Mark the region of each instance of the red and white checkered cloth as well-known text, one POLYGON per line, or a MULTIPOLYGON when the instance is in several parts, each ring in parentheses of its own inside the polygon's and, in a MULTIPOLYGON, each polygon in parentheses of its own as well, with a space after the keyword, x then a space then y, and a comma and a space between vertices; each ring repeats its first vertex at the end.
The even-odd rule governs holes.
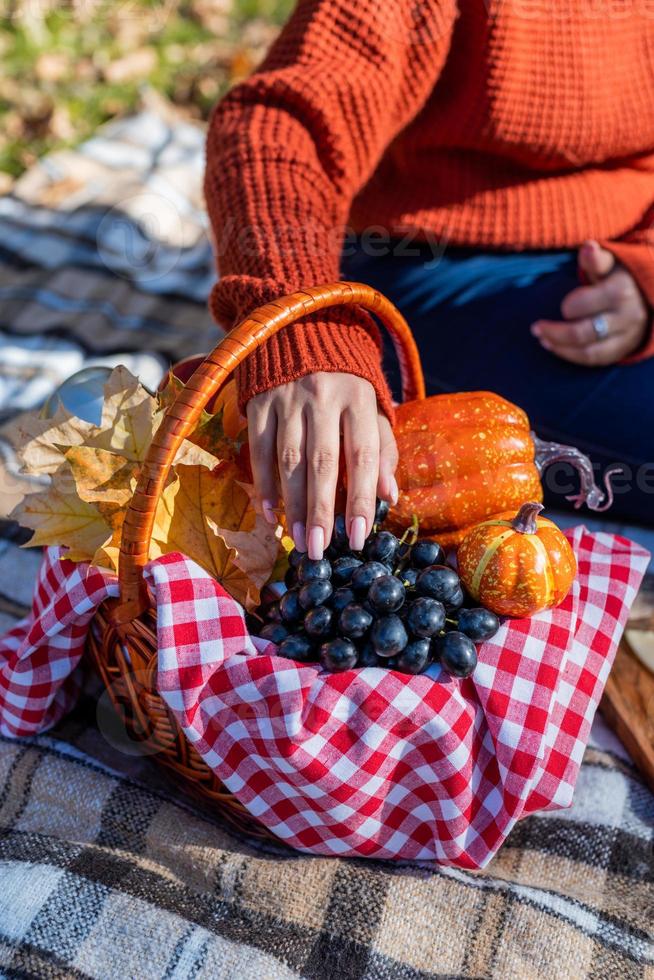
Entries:
MULTIPOLYGON (((178 553, 149 564, 146 575, 157 604, 158 688, 189 740, 234 795, 270 830, 297 849, 319 854, 429 860, 470 868, 484 868, 519 818, 535 811, 569 806, 591 724, 627 617, 650 556, 629 540, 579 527, 568 533, 578 560, 579 575, 567 600, 558 608, 529 619, 509 621, 481 649, 474 677, 457 681, 433 665, 427 674, 411 677, 376 667, 331 674, 275 656, 275 646, 248 636, 240 607, 197 565, 178 553)), ((0 732, 10 736, 33 734, 53 725, 73 704, 76 694, 75 669, 82 655, 88 624, 99 602, 118 593, 114 575, 61 559, 59 551, 49 550, 40 571, 32 613, 0 641, 0 732)))

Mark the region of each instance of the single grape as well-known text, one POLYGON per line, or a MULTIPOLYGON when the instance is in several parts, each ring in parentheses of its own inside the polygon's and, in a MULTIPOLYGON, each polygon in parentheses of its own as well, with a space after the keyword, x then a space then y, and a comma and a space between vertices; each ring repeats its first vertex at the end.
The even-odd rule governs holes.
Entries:
POLYGON ((260 615, 250 612, 246 612, 244 617, 247 630, 251 635, 255 636, 259 635, 259 631, 264 624, 260 615))
POLYGON ((351 588, 344 586, 335 590, 329 602, 329 605, 336 614, 340 613, 348 604, 356 602, 356 597, 354 592, 351 588))
POLYGON ((442 548, 436 541, 426 540, 418 540, 412 547, 410 557, 410 562, 413 567, 419 569, 426 568, 431 565, 443 565, 445 556, 442 548))
POLYGON ((285 573, 284 582, 288 590, 289 589, 294 588, 298 583, 297 571, 295 567, 289 566, 285 573))
POLYGON ((445 565, 432 565, 422 570, 418 575, 416 582, 416 589, 419 594, 436 599, 441 602, 446 603, 461 590, 459 577, 453 569, 445 565))
POLYGON ((388 575, 388 567, 376 561, 367 561, 355 569, 350 580, 351 586, 357 593, 366 593, 374 580, 379 577, 388 575))
POLYGON ((324 551, 324 556, 328 561, 332 563, 340 556, 340 552, 334 545, 330 544, 324 551))
POLYGON ((388 502, 378 498, 374 518, 374 523, 378 525, 382 524, 385 520, 390 510, 390 506, 388 502))
POLYGON ((498 617, 489 610, 481 607, 466 609, 461 609, 458 615, 458 629, 475 642, 482 642, 492 637, 498 631, 500 624, 498 617))
POLYGON ((424 638, 410 641, 397 657, 397 669, 405 673, 412 674, 418 674, 425 670, 429 663, 430 657, 430 641, 424 638))
POLYGON ((390 657, 394 656, 404 649, 408 641, 407 632, 400 618, 395 613, 379 618, 373 625, 370 636, 374 648, 378 655, 384 657, 390 657))
POLYGON ((265 607, 264 613, 265 617, 268 622, 278 622, 282 620, 280 609, 280 601, 278 600, 265 607))
POLYGON ((327 670, 333 672, 341 672, 352 668, 356 665, 357 659, 357 651, 355 645, 349 640, 341 638, 336 638, 322 644, 319 651, 319 659, 322 666, 327 670))
POLYGON ((282 620, 289 623, 294 623, 300 620, 303 616, 303 610, 299 601, 299 591, 296 587, 287 591, 280 600, 279 607, 282 620))
POLYGON ((305 636, 298 634, 294 634, 283 640, 279 646, 278 650, 278 654, 284 657, 301 662, 306 662, 313 659, 313 649, 311 641, 305 636))
POLYGON ((258 634, 261 638, 268 640, 278 645, 289 636, 288 631, 282 623, 268 623, 262 628, 260 630, 258 634))
POLYGON ((344 608, 340 614, 338 621, 338 627, 340 632, 345 636, 352 639, 357 639, 362 638, 373 622, 373 615, 361 605, 357 603, 352 603, 344 608))
POLYGON ((301 559, 304 557, 305 553, 298 551, 295 547, 289 552, 288 557, 289 565, 293 568, 297 568, 298 565, 301 559))
POLYGON ((441 663, 444 669, 454 676, 464 678, 472 674, 477 664, 477 654, 475 646, 471 639, 461 632, 457 631, 451 631, 439 637, 436 642, 436 650, 441 663))
POLYGON ((331 576, 331 564, 325 559, 315 560, 311 560, 308 555, 304 555, 297 566, 297 574, 299 583, 303 585, 311 581, 320 580, 328 580, 331 576))
POLYGON ((332 629, 333 613, 331 609, 324 605, 319 605, 308 612, 305 617, 304 622, 304 628, 308 636, 317 639, 323 639, 330 635, 332 629))
POLYGON ((445 609, 442 603, 435 599, 423 596, 411 601, 406 618, 406 624, 411 633, 416 637, 423 638, 430 638, 442 630, 445 624, 445 609))
POLYGON ((277 582, 273 583, 268 583, 264 585, 261 591, 260 603, 262 607, 267 607, 280 599, 284 589, 281 583, 277 582))
POLYGON ((345 551, 349 546, 346 524, 345 517, 342 513, 335 517, 331 543, 338 551, 345 551))
POLYGON ((444 602, 445 607, 448 612, 453 612, 459 609, 463 606, 465 598, 463 590, 460 586, 457 591, 451 595, 449 599, 444 602))
POLYGON ((415 587, 419 571, 417 568, 408 567, 401 572, 399 576, 405 587, 410 588, 415 587))
POLYGON ((368 538, 364 547, 364 555, 367 561, 381 562, 388 566, 393 564, 399 543, 397 537, 389 531, 380 531, 373 534, 368 538))
POLYGON ((376 653, 372 644, 368 642, 362 648, 359 653, 357 661, 357 667, 372 667, 385 666, 386 662, 382 661, 376 653))
POLYGON ((312 609, 323 604, 329 599, 333 592, 332 584, 327 580, 323 579, 314 579, 301 586, 298 596, 300 606, 305 610, 312 609))
POLYGON ((349 582, 355 569, 362 564, 361 560, 352 555, 346 555, 337 558, 333 563, 332 568, 332 581, 336 586, 344 585, 349 582))
POLYGON ((367 601, 375 612, 382 613, 396 612, 403 605, 405 598, 405 589, 401 581, 393 575, 388 574, 373 580, 367 595, 367 601))

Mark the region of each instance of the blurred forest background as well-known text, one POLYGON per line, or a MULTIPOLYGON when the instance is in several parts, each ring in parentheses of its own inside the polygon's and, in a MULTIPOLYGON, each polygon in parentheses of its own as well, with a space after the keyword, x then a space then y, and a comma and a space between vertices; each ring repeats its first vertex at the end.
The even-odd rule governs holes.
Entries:
POLYGON ((16 177, 48 150, 74 145, 92 134, 102 122, 137 109, 145 89, 153 90, 191 118, 205 119, 214 103, 228 87, 248 75, 262 57, 294 5, 294 0, 0 0, 0 194, 9 191, 16 177))

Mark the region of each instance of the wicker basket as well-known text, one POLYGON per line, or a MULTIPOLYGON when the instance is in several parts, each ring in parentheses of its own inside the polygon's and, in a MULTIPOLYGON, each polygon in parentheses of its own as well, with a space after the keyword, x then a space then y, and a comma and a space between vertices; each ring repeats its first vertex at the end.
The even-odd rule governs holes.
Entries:
POLYGON ((87 642, 89 655, 104 682, 112 702, 133 739, 146 741, 155 751, 154 758, 177 776, 192 793, 210 801, 214 809, 245 833, 265 838, 273 837, 220 782, 183 735, 168 708, 155 690, 157 664, 156 615, 143 577, 157 502, 178 447, 193 429, 203 409, 229 377, 239 363, 277 331, 306 315, 332 306, 359 305, 373 313, 391 334, 400 364, 404 401, 425 398, 424 382, 417 348, 407 323, 397 309, 377 291, 364 284, 341 282, 294 293, 259 308, 227 335, 198 368, 168 410, 153 439, 123 525, 119 569, 120 599, 105 603, 94 617, 87 642))

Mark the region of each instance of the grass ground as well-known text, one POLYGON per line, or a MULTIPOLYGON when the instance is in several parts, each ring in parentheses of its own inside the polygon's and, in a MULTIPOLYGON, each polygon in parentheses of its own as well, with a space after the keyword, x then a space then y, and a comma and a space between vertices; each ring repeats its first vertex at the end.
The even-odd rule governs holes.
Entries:
POLYGON ((229 86, 248 74, 260 59, 293 6, 293 0, 1 0, 0 7, 0 192, 8 190, 14 180, 38 157, 52 149, 74 144, 89 136, 103 121, 136 109, 144 86, 152 87, 192 117, 205 119, 212 105, 229 86))

